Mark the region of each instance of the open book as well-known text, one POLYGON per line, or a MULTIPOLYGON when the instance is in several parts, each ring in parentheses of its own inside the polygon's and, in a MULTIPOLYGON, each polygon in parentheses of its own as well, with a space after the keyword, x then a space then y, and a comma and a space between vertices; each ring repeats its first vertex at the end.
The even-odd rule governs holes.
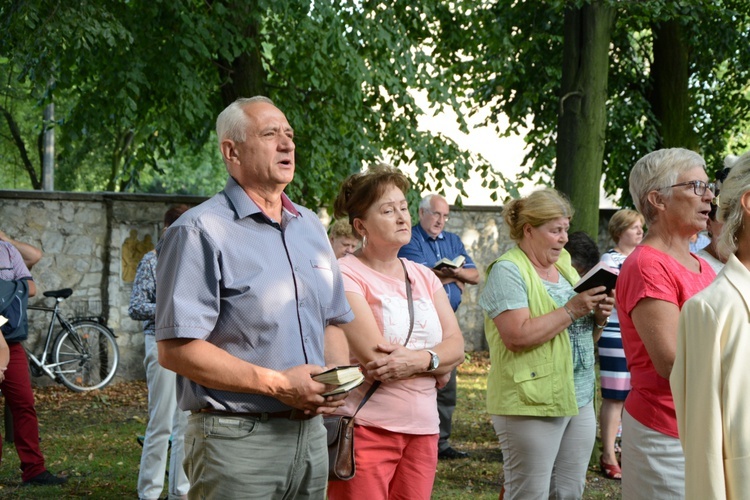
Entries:
POLYGON ((607 286, 605 293, 609 293, 615 286, 619 272, 618 270, 610 267, 603 262, 599 262, 586 273, 574 287, 574 290, 578 293, 600 286, 607 286))
POLYGON ((459 255, 453 260, 447 258, 443 258, 434 264, 433 269, 439 270, 446 267, 453 268, 459 268, 463 266, 465 262, 465 258, 463 255, 459 255))
POLYGON ((321 395, 325 396, 334 395, 350 391, 363 383, 365 378, 360 369, 359 365, 349 365, 336 367, 325 371, 312 377, 315 381, 330 385, 335 385, 338 387, 321 395))

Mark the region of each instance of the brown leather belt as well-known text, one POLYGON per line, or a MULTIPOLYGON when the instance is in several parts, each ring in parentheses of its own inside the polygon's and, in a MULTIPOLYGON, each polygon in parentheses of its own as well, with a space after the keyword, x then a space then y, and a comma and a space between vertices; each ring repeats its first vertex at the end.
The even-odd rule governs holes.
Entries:
POLYGON ((276 412, 231 412, 213 409, 214 408, 204 408, 197 410, 193 410, 191 414, 202 413, 206 413, 220 415, 244 417, 253 417, 265 421, 271 419, 286 419, 296 421, 303 421, 311 419, 317 416, 317 413, 305 414, 303 410, 294 409, 276 412))

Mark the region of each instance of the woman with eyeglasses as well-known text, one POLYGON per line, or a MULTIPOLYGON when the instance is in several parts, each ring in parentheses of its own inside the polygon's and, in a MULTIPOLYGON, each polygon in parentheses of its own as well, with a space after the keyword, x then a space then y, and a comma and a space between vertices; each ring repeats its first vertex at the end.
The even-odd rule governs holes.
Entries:
POLYGON ((624 350, 631 376, 631 390, 626 399, 622 422, 622 473, 623 499, 684 499, 684 458, 679 439, 674 404, 668 380, 675 360, 677 328, 680 310, 685 301, 711 283, 716 274, 708 263, 689 251, 689 240, 692 235, 705 229, 713 197, 714 184, 708 182, 704 159, 695 152, 674 147, 649 153, 637 162, 630 174, 630 193, 638 211, 642 214, 649 229, 647 235, 623 263, 616 287, 616 298, 624 350))

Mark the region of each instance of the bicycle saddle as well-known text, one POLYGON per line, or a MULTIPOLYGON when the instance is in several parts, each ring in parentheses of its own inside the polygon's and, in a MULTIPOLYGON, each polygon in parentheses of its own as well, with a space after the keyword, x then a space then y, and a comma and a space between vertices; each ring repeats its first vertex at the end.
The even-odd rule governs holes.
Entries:
POLYGON ((43 292, 45 293, 42 294, 46 297, 63 298, 67 298, 71 296, 74 290, 67 288, 63 289, 43 292))

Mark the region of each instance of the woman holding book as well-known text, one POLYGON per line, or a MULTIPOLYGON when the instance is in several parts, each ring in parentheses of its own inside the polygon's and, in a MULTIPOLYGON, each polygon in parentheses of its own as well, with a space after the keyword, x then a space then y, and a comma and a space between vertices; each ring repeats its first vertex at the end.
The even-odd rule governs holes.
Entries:
POLYGON ((492 263, 487 270, 485 287, 479 301, 486 313, 485 328, 492 362, 487 387, 487 405, 504 457, 504 499, 582 498, 587 467, 595 439, 596 421, 593 406, 595 380, 594 363, 594 342, 606 324, 614 303, 613 297, 604 293, 605 287, 600 285, 577 294, 573 289, 579 278, 564 247, 573 211, 568 201, 554 189, 544 189, 506 204, 502 214, 516 246, 492 263))
POLYGON ((342 328, 349 345, 352 361, 363 366, 368 380, 350 394, 338 414, 352 415, 374 381, 381 383, 355 417, 355 452, 356 474, 352 480, 329 482, 328 499, 370 498, 383 499, 395 497, 426 500, 430 498, 437 464, 438 417, 436 400, 438 383, 446 383, 452 369, 464 360, 463 338, 446 293, 436 275, 426 267, 398 257, 398 250, 411 240, 411 220, 405 195, 410 184, 403 174, 387 165, 379 165, 345 179, 335 203, 335 217, 347 215, 362 245, 355 253, 339 259, 347 297, 356 319, 342 328))
POLYGON ((746 395, 746 385, 750 372, 748 361, 750 357, 750 248, 750 154, 745 153, 737 162, 723 184, 719 206, 719 217, 724 224, 719 244, 719 255, 728 257, 722 271, 712 283, 685 303, 680 313, 675 360, 670 379, 680 437, 685 456, 685 499, 745 499, 750 491, 750 400, 746 395))
POLYGON ((637 162, 630 173, 630 193, 638 211, 642 214, 649 229, 641 244, 634 249, 622 265, 616 288, 617 308, 625 354, 631 375, 631 389, 625 401, 622 422, 622 485, 624 499, 684 498, 684 456, 678 437, 678 430, 669 378, 675 358, 677 328, 680 309, 685 301, 709 284, 716 275, 709 264, 690 252, 689 241, 694 234, 705 229, 713 195, 713 183, 709 183, 703 158, 695 152, 680 148, 670 148, 649 153, 637 162))
MULTIPOLYGON (((621 470, 615 446, 625 398, 630 390, 630 377, 623 349, 619 322, 616 309, 613 309, 609 324, 605 328, 598 342, 600 367, 602 402, 600 413, 600 428, 602 444, 602 454, 600 458, 600 467, 605 476, 610 479, 621 480, 621 470)), ((602 255, 601 261, 612 268, 619 270, 627 257, 643 239, 643 216, 634 210, 624 209, 616 212, 611 218, 608 225, 608 231, 615 244, 613 248, 602 255)))

